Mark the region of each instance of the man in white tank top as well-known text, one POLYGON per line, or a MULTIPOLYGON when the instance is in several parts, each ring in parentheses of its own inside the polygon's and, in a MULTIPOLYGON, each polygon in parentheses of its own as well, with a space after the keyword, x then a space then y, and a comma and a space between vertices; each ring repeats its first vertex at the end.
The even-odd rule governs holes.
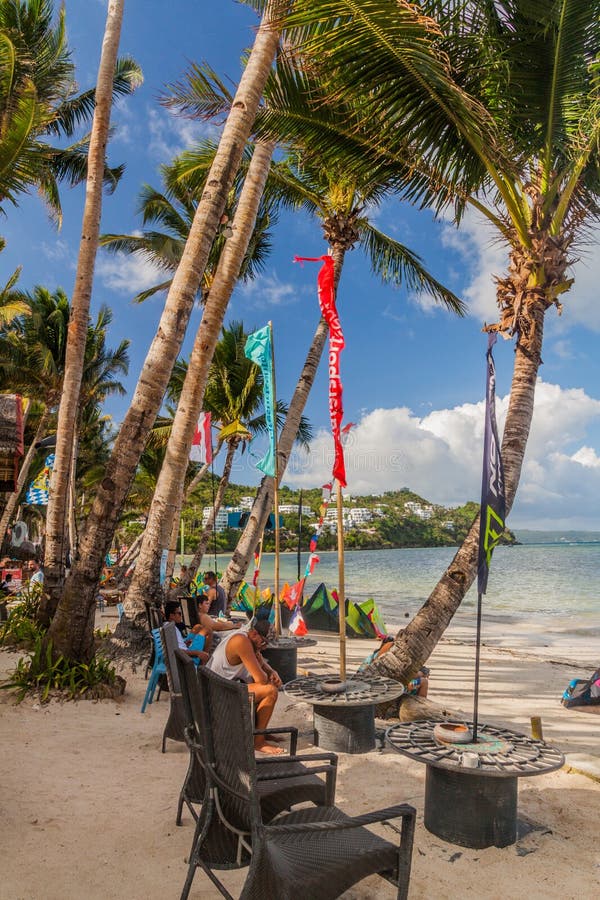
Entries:
MULTIPOLYGON (((280 677, 263 658, 260 652, 268 643, 267 638, 270 624, 265 620, 258 620, 247 630, 233 632, 222 638, 206 666, 219 675, 229 680, 240 679, 248 683, 248 690, 254 694, 256 706, 256 729, 261 730, 267 728, 275 707, 278 695, 278 689, 282 684, 280 677)), ((264 735, 256 735, 254 741, 255 749, 275 756, 284 752, 281 748, 266 742, 264 735)))

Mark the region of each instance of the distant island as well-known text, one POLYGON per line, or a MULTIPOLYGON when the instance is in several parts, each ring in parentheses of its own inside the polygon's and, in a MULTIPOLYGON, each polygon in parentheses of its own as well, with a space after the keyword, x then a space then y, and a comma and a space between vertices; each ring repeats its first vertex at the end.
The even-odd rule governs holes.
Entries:
POLYGON ((592 531, 573 530, 561 531, 549 531, 522 529, 516 529, 514 533, 518 542, 524 544, 585 543, 600 543, 600 532, 592 531))
MULTIPOLYGON (((457 546, 462 543, 480 506, 472 501, 458 507, 446 507, 433 503, 406 488, 375 495, 354 496, 344 492, 344 523, 345 545, 347 549, 386 549, 457 546)), ((217 552, 228 552, 235 548, 240 535, 239 520, 251 507, 256 488, 235 484, 229 484, 216 533, 209 543, 211 552, 216 542, 217 552)), ((193 552, 202 531, 202 526, 211 507, 214 487, 209 476, 201 482, 182 512, 185 553, 193 552)), ((298 542, 300 492, 282 484, 279 499, 281 522, 280 544, 282 551, 297 550, 298 542)), ((302 491, 302 550, 307 549, 319 517, 323 491, 319 488, 302 491)), ((337 545, 335 494, 327 511, 324 527, 318 545, 320 550, 334 549, 337 545)), ((143 529, 143 522, 131 522, 124 537, 129 541, 143 529)), ((274 550, 274 534, 266 531, 263 549, 267 552, 274 550)), ((514 544, 519 541, 508 529, 501 543, 514 544)))

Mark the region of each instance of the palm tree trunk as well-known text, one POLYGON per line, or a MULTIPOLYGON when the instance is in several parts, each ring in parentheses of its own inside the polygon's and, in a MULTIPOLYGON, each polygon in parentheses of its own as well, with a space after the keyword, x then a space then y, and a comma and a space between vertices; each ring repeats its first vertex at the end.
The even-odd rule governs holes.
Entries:
POLYGON ((76 473, 78 454, 78 434, 76 430, 74 435, 73 448, 71 461, 69 485, 69 503, 68 522, 69 544, 71 559, 75 556, 77 548, 77 533, 76 510, 76 473))
POLYGON ((201 563, 214 529, 216 518, 222 505, 226 489, 229 483, 234 456, 240 440, 234 439, 228 445, 227 454, 223 471, 215 497, 213 509, 204 528, 199 542, 184 579, 177 586, 176 591, 186 591, 193 580, 201 563))
POLYGON ((108 10, 96 88, 94 115, 89 148, 85 203, 77 269, 70 313, 62 393, 58 417, 56 450, 46 522, 45 565, 45 589, 51 596, 45 610, 45 620, 49 621, 58 601, 64 579, 65 565, 65 529, 69 498, 70 471, 84 361, 95 262, 99 236, 106 146, 109 135, 114 73, 118 52, 124 5, 124 0, 110 0, 108 10))
MULTIPOLYGON (((251 562, 252 556, 264 529, 273 505, 274 495, 274 480, 270 477, 264 477, 261 482, 247 523, 221 581, 230 601, 234 598, 251 562)), ((322 355, 328 331, 325 321, 321 318, 316 330, 299 379, 295 389, 278 443, 278 472, 280 481, 285 471, 292 448, 297 435, 300 422, 322 355)), ((341 275, 345 256, 345 248, 337 243, 332 248, 334 263, 334 281, 336 293, 341 275)))
POLYGON ((46 428, 47 423, 50 416, 50 410, 46 407, 40 419, 36 432, 21 466, 18 478, 16 492, 9 494, 7 502, 0 521, 0 546, 4 541, 7 530, 16 509, 20 495, 26 482, 32 462, 36 452, 36 443, 41 439, 46 428))
POLYGON ((130 566, 137 558, 143 537, 143 533, 136 537, 118 562, 113 568, 112 573, 112 581, 114 584, 118 584, 130 566))
POLYGON ((178 541, 180 537, 181 523, 181 515, 183 504, 183 484, 180 488, 167 546, 168 552, 165 575, 165 586, 170 585, 173 576, 176 561, 178 541))
POLYGON ((208 373, 229 300, 238 278, 254 227, 275 144, 270 142, 256 145, 242 190, 233 222, 233 235, 226 242, 208 296, 192 351, 160 474, 156 486, 138 563, 126 601, 126 610, 130 616, 137 610, 142 610, 144 600, 161 598, 162 590, 159 580, 159 564, 164 541, 170 532, 177 508, 177 499, 187 468, 194 432, 202 404, 208 373))
MULTIPOLYGON (((410 623, 399 632, 391 649, 372 664, 372 670, 401 681, 408 681, 427 660, 450 622, 477 574, 480 519, 477 515, 465 540, 429 597, 410 623)), ((533 341, 526 347, 517 341, 509 405, 505 424, 501 450, 505 477, 506 516, 512 507, 518 486, 533 414, 537 375, 541 360, 545 304, 538 302, 533 310, 532 316, 534 324, 533 341)))
POLYGON ((147 356, 131 406, 122 425, 80 541, 80 548, 50 629, 54 652, 70 659, 87 661, 94 656, 93 628, 96 590, 103 561, 132 481, 138 461, 163 398, 171 371, 180 348, 193 303, 227 197, 238 167, 278 45, 281 17, 287 11, 290 0, 269 0, 221 138, 202 198, 199 203, 181 260, 169 291, 157 333, 147 356))

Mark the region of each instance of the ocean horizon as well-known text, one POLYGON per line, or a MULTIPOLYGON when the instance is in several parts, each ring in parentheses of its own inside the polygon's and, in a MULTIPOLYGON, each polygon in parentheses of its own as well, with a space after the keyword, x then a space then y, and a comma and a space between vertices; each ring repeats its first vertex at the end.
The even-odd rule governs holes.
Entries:
MULTIPOLYGON (((553 648, 572 659, 600 656, 594 649, 600 640, 600 545, 596 543, 558 543, 524 544, 497 547, 493 556, 486 594, 483 599, 484 637, 491 645, 553 648)), ((357 601, 374 597, 388 627, 392 631, 409 622, 425 601, 456 553, 457 547, 347 551, 344 557, 346 598, 357 601)), ((467 593, 446 635, 469 639, 474 629, 477 599, 476 587, 472 586, 467 593)), ((318 553, 320 560, 305 586, 305 596, 309 596, 322 581, 330 588, 338 586, 338 566, 336 550, 318 553)), ((297 581, 297 554, 287 552, 280 555, 280 585, 297 581)), ((259 589, 274 586, 274 554, 270 553, 262 556, 259 589)), ((230 557, 229 553, 217 556, 218 570, 223 571, 230 557)), ((214 556, 206 555, 202 564, 205 569, 214 567, 214 556)), ((306 552, 301 555, 301 571, 303 575, 308 557, 306 552)), ((250 567, 246 580, 252 581, 253 571, 250 567)))

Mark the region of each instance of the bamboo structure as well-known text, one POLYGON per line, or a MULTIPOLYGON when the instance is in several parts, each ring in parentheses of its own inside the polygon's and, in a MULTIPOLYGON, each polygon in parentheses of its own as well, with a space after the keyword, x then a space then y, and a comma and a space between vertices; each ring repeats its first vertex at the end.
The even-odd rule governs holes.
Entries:
POLYGON ((275 631, 277 636, 281 636, 281 614, 279 598, 279 569, 280 545, 279 522, 279 494, 278 449, 276 403, 276 389, 275 366, 273 332, 272 321, 269 321, 272 369, 273 424, 274 442, 274 462, 275 466, 274 483, 274 496, 275 544, 274 587, 275 594, 274 598, 275 610, 275 631))
POLYGON ((345 610, 345 579, 344 556, 343 510, 342 487, 338 479, 337 484, 337 537, 338 559, 338 606, 339 628, 340 652, 340 679, 342 682, 346 680, 346 633, 345 610))

